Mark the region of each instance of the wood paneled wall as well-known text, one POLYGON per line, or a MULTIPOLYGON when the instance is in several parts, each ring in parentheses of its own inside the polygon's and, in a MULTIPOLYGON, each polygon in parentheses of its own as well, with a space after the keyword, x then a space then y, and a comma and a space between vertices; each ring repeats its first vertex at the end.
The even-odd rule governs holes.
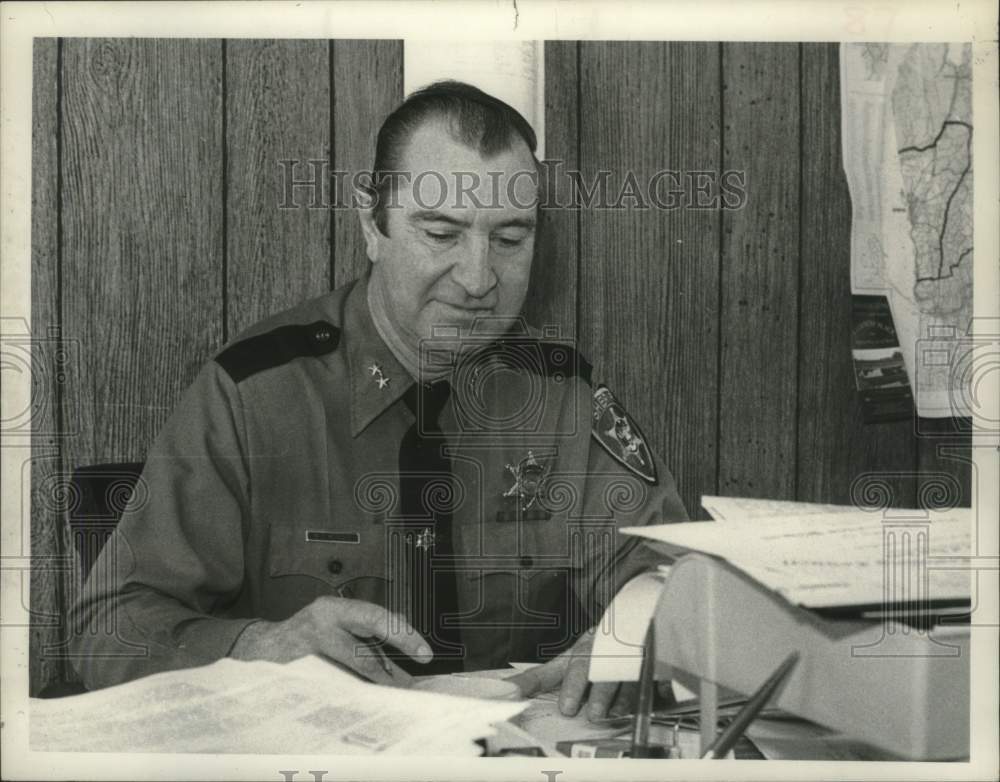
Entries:
MULTIPOLYGON (((831 44, 549 42, 546 46, 546 150, 589 182, 601 169, 647 181, 657 170, 746 172, 747 202, 741 210, 548 210, 543 217, 527 315, 538 325, 555 324, 571 337, 639 422, 677 477, 687 507, 697 516, 699 495, 714 492, 849 503, 855 478, 878 473, 901 507, 920 502, 919 470, 956 475, 969 503, 968 441, 946 456, 937 447, 952 440, 916 436, 913 421, 864 426, 854 390, 850 357, 849 200, 841 165, 837 48, 831 44)), ((370 167, 377 127, 402 96, 402 44, 397 41, 37 39, 35 45, 33 108, 32 325, 34 335, 58 334, 69 352, 35 350, 43 404, 33 454, 32 553, 38 563, 64 562, 71 553, 64 508, 52 482, 78 465, 140 459, 182 390, 218 346, 254 321, 358 276, 367 263, 353 212, 281 208, 280 160, 325 160, 337 171, 370 167)), ((70 673, 59 653, 63 612, 78 585, 71 569, 38 565, 32 574, 31 692, 70 673)))
POLYGON ((612 170, 620 183, 629 171, 644 183, 658 171, 745 171, 747 203, 737 210, 565 210, 547 214, 528 312, 535 322, 555 322, 577 337, 581 350, 636 418, 675 474, 689 512, 700 518, 699 496, 714 493, 851 504, 857 498, 915 508, 953 476, 959 504, 970 504, 970 442, 954 421, 906 421, 865 426, 854 386, 851 353, 850 231, 851 207, 841 160, 838 46, 829 44, 605 42, 551 42, 546 45, 546 152, 592 183, 600 170, 612 170))

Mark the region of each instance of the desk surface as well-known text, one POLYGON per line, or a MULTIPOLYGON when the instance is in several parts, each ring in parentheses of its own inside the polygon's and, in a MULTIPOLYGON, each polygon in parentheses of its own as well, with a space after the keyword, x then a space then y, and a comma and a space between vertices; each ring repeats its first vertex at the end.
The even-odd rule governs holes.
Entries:
MULTIPOLYGON (((847 761, 896 759, 886 753, 804 720, 759 718, 747 731, 747 740, 741 740, 735 750, 735 759, 842 760, 847 761)), ((516 730, 501 733, 502 746, 521 746, 530 738, 550 756, 562 757, 555 745, 561 741, 600 738, 611 738, 630 733, 619 724, 608 726, 591 723, 583 710, 574 717, 566 717, 559 712, 556 692, 548 692, 532 698, 528 708, 508 721, 516 730)), ((517 664, 512 668, 457 674, 463 677, 505 678, 530 665, 517 664)), ((697 731, 684 731, 680 742, 684 757, 697 757, 699 744, 697 731)), ((650 738, 655 742, 669 743, 671 728, 661 725, 652 725, 650 738)))

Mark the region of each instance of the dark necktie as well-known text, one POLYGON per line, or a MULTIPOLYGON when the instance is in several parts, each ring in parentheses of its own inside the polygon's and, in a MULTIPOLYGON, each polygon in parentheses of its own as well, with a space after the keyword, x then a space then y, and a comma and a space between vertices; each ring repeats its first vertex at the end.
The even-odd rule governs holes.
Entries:
POLYGON ((430 643, 435 659, 428 665, 421 665, 404 660, 397 660, 404 669, 413 674, 435 674, 463 670, 459 630, 454 624, 458 610, 454 566, 451 557, 453 552, 452 511, 455 491, 451 460, 442 452, 446 442, 439 425, 440 414, 449 397, 451 389, 447 380, 430 384, 415 384, 404 394, 404 401, 416 419, 401 441, 399 457, 400 501, 407 528, 411 623, 430 643), (445 624, 445 617, 450 617, 451 626, 445 624))

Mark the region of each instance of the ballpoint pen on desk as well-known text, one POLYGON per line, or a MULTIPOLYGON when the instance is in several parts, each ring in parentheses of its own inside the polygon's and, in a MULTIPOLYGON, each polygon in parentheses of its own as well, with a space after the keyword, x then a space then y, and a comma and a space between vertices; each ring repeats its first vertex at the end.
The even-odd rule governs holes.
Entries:
POLYGON ((716 738, 702 754, 702 759, 716 759, 725 757, 742 735, 744 731, 759 714, 778 688, 784 681, 798 662, 799 656, 798 652, 792 652, 754 694, 749 699, 744 707, 740 710, 727 727, 722 730, 716 738))
MULTIPOLYGON (((681 703, 664 709, 654 710, 651 714, 651 724, 663 724, 672 725, 677 718, 693 717, 698 718, 700 707, 699 701, 695 700, 681 703)), ((603 725, 612 726, 618 724, 634 723, 634 713, 610 716, 592 720, 592 722, 603 725)), ((747 701, 746 696, 740 695, 720 699, 717 705, 720 711, 742 707, 747 701)))

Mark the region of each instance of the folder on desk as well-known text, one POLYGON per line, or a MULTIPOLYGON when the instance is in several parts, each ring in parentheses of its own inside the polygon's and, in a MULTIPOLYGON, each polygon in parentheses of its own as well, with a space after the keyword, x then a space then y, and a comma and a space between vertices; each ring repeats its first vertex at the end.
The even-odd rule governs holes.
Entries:
POLYGON ((672 553, 688 550, 664 572, 640 576, 646 586, 622 589, 605 617, 602 643, 596 643, 590 679, 637 678, 640 643, 632 643, 645 614, 656 626, 657 679, 670 678, 703 695, 708 710, 717 687, 752 693, 786 655, 797 651, 801 660, 771 705, 906 759, 960 759, 969 755, 969 679, 970 641, 968 625, 916 626, 893 619, 893 607, 903 604, 932 612, 935 601, 970 604, 970 572, 953 566, 969 553, 972 516, 966 508, 943 513, 875 514, 864 511, 817 513, 798 518, 780 517, 675 524, 622 530, 668 544, 672 553), (887 611, 880 619, 830 618, 815 610, 879 604, 887 611), (642 594, 646 607, 642 612, 623 607, 630 595, 642 594))

